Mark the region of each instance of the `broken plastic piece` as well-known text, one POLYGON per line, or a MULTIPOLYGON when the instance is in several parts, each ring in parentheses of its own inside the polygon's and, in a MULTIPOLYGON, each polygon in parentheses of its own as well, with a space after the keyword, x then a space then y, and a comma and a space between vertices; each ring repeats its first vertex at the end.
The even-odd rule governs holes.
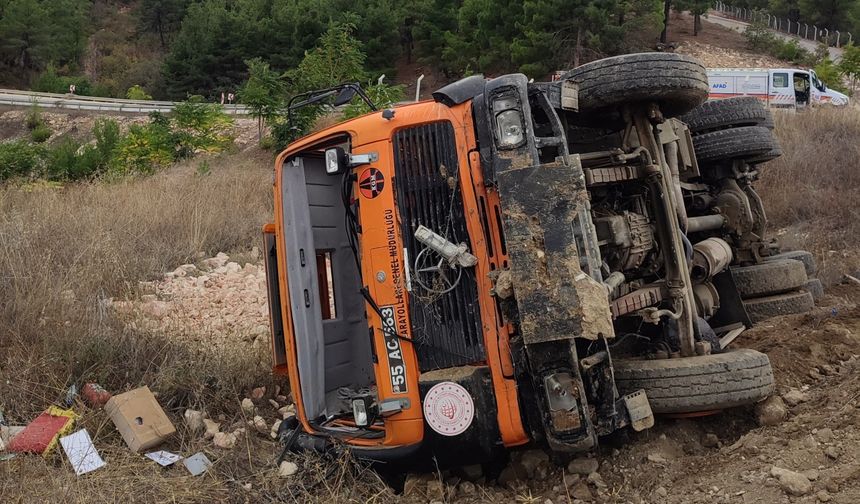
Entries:
POLYGON ((212 463, 202 452, 198 452, 190 457, 186 458, 183 463, 190 473, 194 476, 198 476, 207 471, 209 467, 211 467, 212 463))
POLYGON ((152 452, 145 454, 146 457, 154 461, 163 467, 167 467, 182 459, 183 457, 177 454, 162 450, 158 451, 152 452))
POLYGON ((73 411, 51 406, 28 425, 11 440, 8 447, 9 451, 20 453, 39 453, 46 457, 56 446, 59 437, 70 432, 77 416, 73 411))
POLYGON ((82 429, 70 435, 60 438, 60 443, 77 475, 79 476, 103 467, 106 463, 98 453, 86 429, 82 429))

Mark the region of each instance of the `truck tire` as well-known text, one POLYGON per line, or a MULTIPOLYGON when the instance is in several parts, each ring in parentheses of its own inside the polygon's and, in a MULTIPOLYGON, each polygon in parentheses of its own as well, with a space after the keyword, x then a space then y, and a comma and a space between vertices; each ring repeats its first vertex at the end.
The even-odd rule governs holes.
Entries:
POLYGON ((769 260, 761 263, 748 266, 732 267, 731 271, 742 299, 748 299, 777 294, 796 290, 804 285, 808 279, 804 265, 800 261, 788 259, 779 259, 777 260, 769 260))
POLYGON ((769 118, 770 114, 758 98, 747 96, 742 96, 724 99, 709 100, 681 117, 680 119, 688 125, 692 134, 696 134, 742 126, 762 126, 769 118))
POLYGON ((758 165, 769 162, 782 156, 784 152, 778 144, 774 149, 760 156, 753 157, 747 160, 748 163, 754 165, 758 165))
POLYGON ((774 390, 774 382, 772 370, 768 357, 764 354, 750 349, 740 349, 717 354, 683 358, 652 360, 614 360, 615 381, 620 393, 625 394, 644 389, 654 413, 684 413, 710 411, 756 403, 772 394, 774 390))
POLYGON ((579 84, 579 106, 582 113, 601 111, 621 105, 648 102, 658 102, 665 117, 673 117, 686 113, 700 104, 707 98, 709 89, 706 71, 701 62, 689 56, 679 54, 654 52, 624 55, 602 59, 577 67, 564 75, 563 79, 571 79, 579 84))
POLYGON ((817 271, 817 263, 812 253, 804 250, 797 250, 795 251, 790 251, 784 252, 767 257, 764 261, 772 261, 786 259, 799 261, 803 263, 808 278, 816 277, 817 271))
POLYGON ((814 300, 811 293, 804 291, 799 291, 790 293, 745 300, 743 302, 748 315, 753 323, 757 323, 773 317, 784 315, 809 312, 814 308, 814 300))
POLYGON ((812 278, 803 286, 803 290, 810 293, 812 297, 814 302, 818 302, 822 298, 824 294, 824 289, 821 281, 817 278, 812 278))
POLYGON ((763 156, 777 147, 771 131, 766 128, 758 126, 746 126, 701 134, 693 137, 693 141, 696 157, 700 164, 704 164, 734 159, 750 159, 763 156))

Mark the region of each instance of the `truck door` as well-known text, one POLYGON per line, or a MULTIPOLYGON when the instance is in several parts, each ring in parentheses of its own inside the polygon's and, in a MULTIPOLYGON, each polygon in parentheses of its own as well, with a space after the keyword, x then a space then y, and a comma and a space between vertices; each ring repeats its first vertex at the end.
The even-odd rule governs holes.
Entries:
POLYGON ((803 108, 810 105, 812 87, 809 72, 803 71, 794 71, 792 77, 792 82, 794 86, 795 104, 797 108, 803 108))
POLYGON ((770 106, 779 107, 789 107, 794 108, 796 105, 796 98, 793 80, 789 72, 780 70, 771 73, 770 82, 770 89, 768 102, 770 106))

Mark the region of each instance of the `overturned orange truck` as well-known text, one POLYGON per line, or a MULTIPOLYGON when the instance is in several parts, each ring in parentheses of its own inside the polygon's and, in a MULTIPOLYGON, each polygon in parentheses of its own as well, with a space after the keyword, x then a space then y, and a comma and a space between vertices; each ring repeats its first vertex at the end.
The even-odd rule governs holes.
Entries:
MULTIPOLYGON (((773 392, 772 372, 766 355, 750 350, 726 350, 724 345, 750 324, 730 272, 731 249, 717 238, 704 238, 714 219, 686 215, 679 184, 700 176, 685 124, 673 118, 702 103, 708 95, 707 77, 701 64, 684 56, 657 53, 608 58, 577 68, 555 83, 532 83, 521 73, 494 78, 471 76, 433 92, 433 99, 372 112, 297 140, 277 157, 274 170, 274 220, 264 230, 275 371, 288 376, 297 411, 296 421, 282 423, 282 437, 295 449, 346 449, 365 460, 394 461, 424 454, 448 464, 487 460, 509 448, 535 442, 562 456, 595 448, 601 436, 623 428, 642 430, 653 425, 655 413, 701 414, 756 402, 773 392), (605 131, 615 132, 616 145, 600 145, 605 131)), ((304 95, 294 108, 331 97, 341 104, 361 90, 352 84, 304 95)))

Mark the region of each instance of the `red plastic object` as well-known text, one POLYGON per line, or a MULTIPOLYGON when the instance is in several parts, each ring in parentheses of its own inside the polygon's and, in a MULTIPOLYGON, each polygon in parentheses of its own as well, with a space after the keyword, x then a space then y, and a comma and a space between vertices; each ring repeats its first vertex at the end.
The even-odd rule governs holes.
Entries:
POLYGON ((102 408, 112 396, 112 394, 96 383, 86 383, 82 390, 82 394, 89 405, 94 408, 102 408))
POLYGON ((37 453, 45 455, 55 446, 60 435, 66 434, 71 429, 76 415, 72 411, 51 407, 41 414, 12 439, 8 447, 9 451, 20 453, 37 453))

